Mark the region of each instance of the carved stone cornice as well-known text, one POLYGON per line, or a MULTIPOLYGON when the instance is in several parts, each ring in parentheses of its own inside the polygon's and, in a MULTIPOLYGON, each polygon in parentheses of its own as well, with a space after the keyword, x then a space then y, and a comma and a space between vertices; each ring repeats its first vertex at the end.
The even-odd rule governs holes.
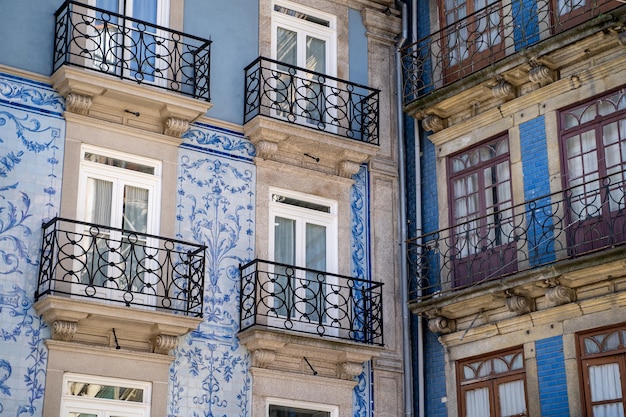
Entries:
POLYGON ((113 78, 106 74, 68 66, 61 66, 51 77, 52 86, 66 98, 66 106, 67 112, 93 117, 94 120, 118 124, 153 133, 163 133, 168 136, 178 138, 188 129, 190 123, 202 116, 212 107, 211 103, 186 96, 182 94, 161 89, 145 84, 139 84, 113 78))
POLYGON ((70 341, 74 344, 79 344, 109 348, 111 344, 111 335, 115 330, 118 344, 131 351, 166 354, 178 345, 178 336, 183 335, 196 328, 203 319, 162 312, 111 305, 75 298, 48 295, 34 304, 35 310, 52 329, 52 338, 57 340, 70 341))
POLYGON ((170 335, 165 334, 161 334, 154 337, 153 342, 153 352, 160 354, 169 354, 170 351, 174 349, 178 346, 178 337, 170 335))
POLYGON ((359 375, 363 372, 363 364, 355 362, 345 362, 337 364, 337 368, 338 374, 341 379, 349 380, 353 380, 359 375))
POLYGON ((54 340, 71 341, 74 337, 75 334, 78 327, 77 323, 73 321, 57 320, 52 323, 52 337, 54 340))
POLYGON ((292 167, 314 171, 342 178, 350 178, 359 171, 360 166, 378 153, 378 146, 356 140, 339 137, 332 132, 321 131, 307 127, 297 125, 286 120, 278 120, 263 116, 257 116, 244 125, 244 135, 248 137, 256 149, 257 163, 261 160, 271 161, 292 167))
POLYGON ((79 114, 83 115, 87 115, 93 103, 92 97, 88 95, 78 94, 80 93, 70 93, 65 97, 66 103, 66 110, 70 112, 79 114))
POLYGON ((173 117, 168 117, 164 122, 164 134, 170 136, 174 137, 179 138, 189 129, 189 120, 181 119, 173 117))
POLYGON ((366 36, 391 45, 395 44, 397 35, 401 32, 401 20, 396 10, 379 8, 381 9, 364 8, 361 12, 362 19, 366 29, 366 36), (384 12, 388 10, 388 14, 384 12))

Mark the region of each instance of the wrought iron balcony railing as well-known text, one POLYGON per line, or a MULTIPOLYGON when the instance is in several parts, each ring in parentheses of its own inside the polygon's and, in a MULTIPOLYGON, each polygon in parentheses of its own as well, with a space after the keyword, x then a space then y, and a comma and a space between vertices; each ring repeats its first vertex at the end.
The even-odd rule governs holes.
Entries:
POLYGON ((555 34, 580 24, 619 6, 620 2, 613 0, 564 1, 546 0, 521 1, 495 0, 485 7, 403 48, 402 54, 404 80, 403 95, 405 105, 438 89, 443 87, 542 41, 555 34))
POLYGON ((98 299, 108 303, 180 313, 196 317, 202 317, 205 258, 205 246, 187 242, 93 224, 58 218, 54 218, 43 225, 43 236, 38 287, 35 296, 37 300, 48 294, 53 295, 69 296, 79 299, 98 299))
POLYGON ((210 102, 210 53, 211 41, 73 1, 66 1, 55 13, 56 20, 53 65, 54 72, 63 65, 71 65, 133 81, 148 84, 210 102))
POLYGON ((319 130, 362 142, 379 145, 379 90, 368 87, 266 58, 260 57, 245 68, 245 89, 244 124, 260 115, 319 130))
POLYGON ((563 191, 528 201, 523 204, 506 208, 452 227, 423 235, 408 241, 408 247, 410 298, 417 302, 425 301, 446 292, 456 291, 475 286, 518 272, 574 258, 626 243, 626 171, 569 188, 563 191))
POLYGON ((240 325, 241 331, 256 325, 270 328, 308 333, 336 339, 343 339, 371 345, 383 345, 383 327, 382 284, 375 282, 277 263, 260 260, 255 260, 240 267, 241 281, 241 306, 240 325))

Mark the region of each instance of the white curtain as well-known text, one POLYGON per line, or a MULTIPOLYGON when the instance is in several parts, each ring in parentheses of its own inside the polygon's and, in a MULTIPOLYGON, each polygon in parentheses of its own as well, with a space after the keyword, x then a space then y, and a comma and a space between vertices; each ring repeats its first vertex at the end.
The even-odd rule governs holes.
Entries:
POLYGON ((112 214, 112 198, 113 182, 91 178, 87 178, 86 212, 85 219, 88 222, 106 226, 111 226, 112 214))
POLYGON ((148 208, 149 190, 132 186, 125 186, 122 228, 126 230, 139 232, 143 233, 147 233, 148 208))
POLYGON ((491 415, 489 400, 489 391, 487 387, 471 390, 466 392, 466 417, 485 417, 491 415))
MULTIPOLYGON (((274 261, 288 265, 295 265, 296 224, 295 220, 276 216, 274 220, 274 261)), ((277 294, 274 298, 274 307, 279 316, 287 316, 288 312, 287 308, 293 307, 293 293, 290 279, 286 275, 285 267, 276 266, 274 271, 276 275, 276 280, 273 291, 277 294)))
POLYGON ((501 417, 506 417, 518 415, 526 413, 526 406, 524 392, 524 383, 522 379, 501 384, 498 387, 499 392, 500 412, 501 417))
MULTIPOLYGON (((322 271, 326 271, 326 227, 319 225, 306 223, 306 267, 312 269, 322 271)), ((325 296, 326 292, 325 279, 320 279, 316 273, 307 273, 307 285, 305 295, 307 302, 305 310, 310 320, 316 322, 323 318, 323 313, 325 310, 325 296)))
MULTIPOLYGON (((602 365, 589 366, 589 381, 591 393, 591 402, 618 400, 622 397, 619 365, 616 363, 610 363, 602 365)), ((624 411, 622 401, 616 403, 593 406, 593 413, 594 417, 624 417, 624 411)))

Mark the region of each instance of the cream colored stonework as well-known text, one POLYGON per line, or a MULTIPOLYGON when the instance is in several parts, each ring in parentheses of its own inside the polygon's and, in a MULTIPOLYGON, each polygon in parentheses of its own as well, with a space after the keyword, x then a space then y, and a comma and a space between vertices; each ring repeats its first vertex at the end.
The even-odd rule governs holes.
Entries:
MULTIPOLYGON (((296 0, 295 3, 335 15, 337 22, 337 78, 348 79, 349 69, 348 18, 349 8, 360 11, 367 35, 369 87, 380 89, 379 146, 372 145, 303 127, 258 116, 244 126, 244 133, 256 146, 257 185, 256 194, 256 258, 267 259, 269 187, 277 187, 334 200, 338 202, 338 246, 339 274, 350 275, 350 188, 353 183, 351 178, 364 162, 368 164, 370 191, 370 211, 372 280, 383 282, 384 349, 377 349, 364 345, 302 337, 301 348, 291 349, 281 345, 285 332, 271 331, 263 337, 263 345, 255 338, 242 334, 243 343, 253 351, 253 417, 264 417, 267 396, 337 405, 341 416, 352 415, 352 375, 366 361, 373 359, 374 399, 377 416, 399 416, 403 414, 402 369, 402 305, 394 301, 400 298, 397 214, 398 190, 397 139, 395 92, 395 42, 400 29, 399 15, 391 1, 339 0, 296 0), (304 360, 305 355, 319 375, 313 375, 304 360), (359 357, 341 359, 348 349, 359 357), (276 342, 277 346, 271 346, 270 340, 276 342)), ((259 55, 271 57, 271 0, 260 0, 259 55)))

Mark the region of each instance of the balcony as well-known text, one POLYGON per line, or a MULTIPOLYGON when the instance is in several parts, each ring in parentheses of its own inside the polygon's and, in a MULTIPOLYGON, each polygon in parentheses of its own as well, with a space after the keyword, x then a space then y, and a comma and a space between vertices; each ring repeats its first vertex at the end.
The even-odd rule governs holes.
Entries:
POLYGON ((343 340, 358 344, 383 346, 382 295, 382 284, 334 274, 261 260, 255 260, 240 267, 241 281, 241 305, 240 328, 242 332, 254 327, 275 330, 279 332, 313 335, 332 340, 343 340))
POLYGON ((410 268, 411 303, 414 311, 422 312, 445 305, 459 314, 464 307, 460 301, 484 295, 493 302, 488 293, 527 286, 520 291, 531 294, 551 279, 569 280, 571 287, 583 286, 615 275, 615 271, 607 272, 611 261, 617 262, 615 268, 622 270, 623 249, 617 247, 626 243, 626 186, 624 171, 607 177, 594 180, 560 192, 545 196, 445 229, 423 235, 408 241, 408 257, 410 268), (461 303, 456 307, 449 307, 455 303, 461 303), (584 270, 591 266, 595 269, 584 270))
POLYGON ((256 147, 257 162, 262 159, 320 172, 324 174, 348 178, 357 173, 361 165, 378 152, 379 136, 379 90, 261 57, 245 68, 244 133, 256 147))
POLYGON ((379 90, 269 59, 260 57, 245 68, 245 87, 244 124, 260 115, 302 126, 361 142, 378 145, 379 141, 379 90))
MULTIPOLYGON (((603 14, 620 6, 620 2, 613 0, 596 0, 581 2, 543 0, 531 1, 508 1, 499 0, 491 2, 488 6, 405 47, 402 52, 404 79, 403 99, 405 105, 429 95, 469 76, 471 84, 490 78, 516 66, 520 62, 512 62, 506 66, 504 59, 518 54, 523 61, 550 52, 546 40, 576 26, 583 28, 585 23, 612 21, 612 17, 603 14), (487 74, 477 74, 480 70, 490 68, 487 74), (534 48, 542 44, 546 47, 534 48)), ((560 48, 565 43, 572 43, 579 34, 571 32, 554 43, 554 48, 560 48)), ((517 74, 512 73, 511 78, 515 78, 517 74)), ((541 63, 535 63, 539 68, 541 63)))
POLYGON ((56 20, 53 61, 53 73, 65 64, 171 91, 205 101, 210 101, 210 55, 211 41, 138 20, 73 1, 66 1, 57 11, 55 15, 56 20))
POLYGON ((203 302, 205 247, 197 244, 67 219, 55 218, 43 225, 43 237, 38 284, 35 295, 35 308, 53 328, 53 338, 63 340, 76 340, 92 344, 108 344, 114 341, 116 347, 127 345, 133 349, 159 351, 164 354, 177 343, 177 337, 195 328, 203 316, 203 302))

